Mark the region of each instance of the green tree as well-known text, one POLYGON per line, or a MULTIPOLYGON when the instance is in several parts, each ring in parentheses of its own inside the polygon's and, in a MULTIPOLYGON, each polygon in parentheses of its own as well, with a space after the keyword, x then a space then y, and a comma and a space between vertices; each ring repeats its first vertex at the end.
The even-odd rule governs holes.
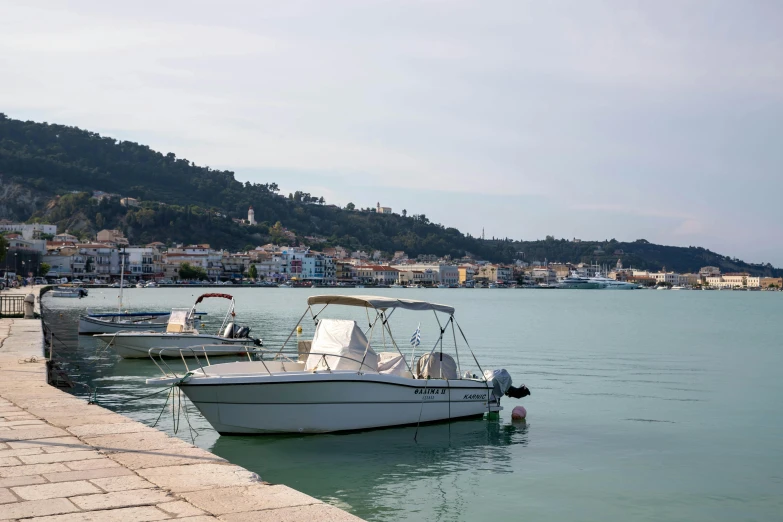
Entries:
POLYGON ((251 279, 256 280, 258 277, 258 272, 255 264, 251 264, 248 270, 248 275, 251 279))
POLYGON ((269 228, 269 234, 271 238, 272 242, 276 244, 281 243, 284 237, 284 232, 282 224, 280 221, 277 221, 274 226, 269 228))
POLYGON ((407 217, 407 210, 405 209, 402 210, 402 215, 403 217, 407 217))
POLYGON ((351 202, 349 202, 345 207, 346 210, 350 211, 354 211, 355 209, 355 204, 351 202))
POLYGON ((180 266, 178 270, 179 278, 187 280, 207 280, 207 273, 202 267, 194 266, 187 262, 183 262, 180 266))
POLYGON ((6 238, 2 235, 0 235, 0 261, 4 260, 6 256, 8 248, 8 242, 6 238))
POLYGON ((51 269, 51 265, 47 263, 41 263, 39 266, 39 277, 43 277, 47 275, 47 274, 51 269))
POLYGON ((85 274, 91 273, 93 270, 93 259, 92 257, 88 257, 84 268, 85 274))
POLYGON ((98 212, 95 216, 95 221, 97 228, 102 229, 104 228, 105 220, 102 214, 103 213, 98 212))

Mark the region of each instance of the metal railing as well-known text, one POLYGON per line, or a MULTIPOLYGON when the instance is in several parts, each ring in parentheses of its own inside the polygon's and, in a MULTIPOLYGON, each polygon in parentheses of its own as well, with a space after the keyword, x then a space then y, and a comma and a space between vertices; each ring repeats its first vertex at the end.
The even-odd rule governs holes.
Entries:
MULTIPOLYGON (((171 377, 180 378, 176 371, 172 369, 164 359, 164 354, 169 353, 166 357, 178 358, 182 360, 187 374, 199 369, 204 376, 209 376, 205 368, 211 366, 207 352, 211 351, 213 356, 220 355, 241 355, 241 348, 245 351, 249 362, 261 362, 267 374, 272 376, 273 372, 267 367, 266 362, 263 358, 263 354, 276 355, 271 360, 283 362, 283 373, 287 372, 284 365, 286 360, 294 365, 300 362, 292 358, 299 355, 283 353, 272 350, 266 350, 262 348, 245 346, 237 347, 222 345, 203 345, 183 348, 176 347, 164 348, 150 348, 147 353, 165 377, 171 377), (199 367, 191 370, 186 361, 186 353, 193 358, 199 367), (199 354, 205 359, 206 365, 202 364, 199 354), (215 348, 221 348, 220 353, 215 354, 215 348)), ((371 372, 378 371, 363 361, 347 356, 330 353, 308 352, 308 355, 320 355, 318 365, 310 371, 316 373, 322 361, 325 365, 325 371, 331 373, 332 369, 329 365, 327 357, 333 357, 359 363, 360 367, 357 373, 362 373, 362 369, 366 368, 371 372)))
POLYGON ((24 317, 24 303, 25 295, 0 295, 0 317, 24 317))

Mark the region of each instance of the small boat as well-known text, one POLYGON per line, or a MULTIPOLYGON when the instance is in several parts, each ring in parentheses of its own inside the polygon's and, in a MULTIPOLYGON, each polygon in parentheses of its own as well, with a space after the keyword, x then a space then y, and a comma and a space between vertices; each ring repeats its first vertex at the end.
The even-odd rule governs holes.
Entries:
POLYGON ((89 313, 79 316, 78 331, 79 335, 90 335, 104 333, 113 333, 121 331, 164 331, 171 312, 143 312, 93 313, 89 313))
POLYGON ((421 288, 423 287, 419 284, 417 284, 411 283, 407 285, 407 288, 421 288))
POLYGON ((488 286, 488 288, 493 289, 498 288, 498 285, 495 283, 489 283, 488 286))
POLYGON ((448 288, 450 287, 446 284, 440 283, 442 284, 438 284, 437 287, 437 288, 441 289, 448 288))
POLYGON ((88 296, 88 290, 78 286, 59 286, 54 289, 51 293, 52 297, 65 298, 80 298, 88 296))
POLYGON ((155 281, 151 281, 146 284, 145 288, 156 288, 159 286, 155 281))
POLYGON ((526 386, 514 388, 507 370, 481 370, 466 340, 463 346, 471 357, 460 358, 456 338, 449 354, 444 346, 444 339, 451 339, 450 326, 462 334, 450 306, 421 301, 373 296, 321 295, 308 298, 306 311, 274 358, 218 364, 187 366, 184 374, 175 373, 165 365, 158 365, 165 375, 145 381, 150 386, 178 386, 220 434, 326 433, 445 421, 500 412, 500 399, 506 395, 519 399, 530 394, 526 386), (416 356, 414 343, 410 358, 401 353, 387 321, 397 309, 434 314, 439 320, 432 330, 438 337, 432 349, 416 356), (297 354, 286 355, 284 349, 307 314, 317 318, 313 341, 298 341, 297 354), (336 306, 356 307, 363 322, 367 312, 371 323, 365 332, 355 320, 327 318, 322 315, 326 308, 336 306))
POLYGON ((135 288, 145 288, 146 286, 146 285, 143 281, 139 281, 135 286, 137 287, 135 288))
MULTIPOLYGON (((88 312, 79 316, 78 331, 79 335, 90 335, 106 333, 115 333, 121 331, 162 331, 166 329, 166 325, 171 312, 144 311, 130 312, 123 309, 123 289, 128 286, 124 279, 125 267, 125 256, 122 260, 120 282, 109 286, 119 288, 117 313, 92 313, 88 312)), ((151 280, 150 284, 155 283, 151 280)))
POLYGON ((404 288, 404 286, 400 284, 396 283, 391 285, 390 284, 390 288, 404 288))
POLYGON ((203 355, 210 356, 244 354, 253 348, 262 346, 261 340, 249 336, 250 328, 234 324, 235 310, 235 302, 233 296, 226 294, 207 293, 200 296, 191 309, 173 309, 166 324, 166 330, 162 332, 148 331, 139 332, 131 331, 123 331, 99 334, 94 337, 113 349, 124 358, 145 358, 153 354, 163 357, 195 357, 203 355), (201 333, 196 327, 197 307, 205 298, 217 298, 228 299, 231 303, 219 329, 215 334, 201 333))

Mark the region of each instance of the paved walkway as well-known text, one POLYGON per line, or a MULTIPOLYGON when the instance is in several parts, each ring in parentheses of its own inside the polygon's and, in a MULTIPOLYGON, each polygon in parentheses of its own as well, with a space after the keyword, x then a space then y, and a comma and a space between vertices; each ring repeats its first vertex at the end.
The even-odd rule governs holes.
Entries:
POLYGON ((265 483, 257 475, 190 444, 96 405, 89 405, 84 401, 47 384, 40 320, 0 319, 0 521, 17 520, 48 522, 92 521, 151 521, 175 519, 196 522, 221 520, 230 522, 259 521, 359 521, 357 517, 285 486, 265 483))

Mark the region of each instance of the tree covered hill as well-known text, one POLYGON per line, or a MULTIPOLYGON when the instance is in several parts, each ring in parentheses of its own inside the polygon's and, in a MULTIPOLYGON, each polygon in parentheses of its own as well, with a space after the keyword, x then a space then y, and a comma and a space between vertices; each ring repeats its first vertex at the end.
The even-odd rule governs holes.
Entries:
POLYGON ((425 215, 402 216, 341 209, 303 191, 281 196, 276 183, 255 184, 237 181, 233 172, 199 166, 172 153, 164 154, 134 142, 120 141, 75 127, 11 119, 0 112, 0 218, 53 223, 76 234, 91 235, 103 228, 119 228, 135 243, 162 242, 207 243, 216 248, 240 249, 272 240, 282 240, 280 225, 296 233, 297 241, 319 247, 341 245, 347 248, 385 251, 405 250, 410 256, 429 254, 458 258, 468 254, 495 262, 547 260, 614 264, 619 256, 625 265, 653 269, 665 268, 685 272, 710 264, 727 271, 745 270, 762 276, 783 273, 767 265, 751 265, 699 248, 685 248, 654 245, 642 240, 635 242, 574 242, 549 238, 540 241, 482 240, 429 221, 425 215), (95 190, 141 199, 139 208, 125 208, 117 198, 98 200, 90 197, 95 190), (238 225, 232 218, 245 218, 249 206, 254 207, 257 226, 238 225), (321 240, 306 240, 304 236, 317 236, 321 240))

